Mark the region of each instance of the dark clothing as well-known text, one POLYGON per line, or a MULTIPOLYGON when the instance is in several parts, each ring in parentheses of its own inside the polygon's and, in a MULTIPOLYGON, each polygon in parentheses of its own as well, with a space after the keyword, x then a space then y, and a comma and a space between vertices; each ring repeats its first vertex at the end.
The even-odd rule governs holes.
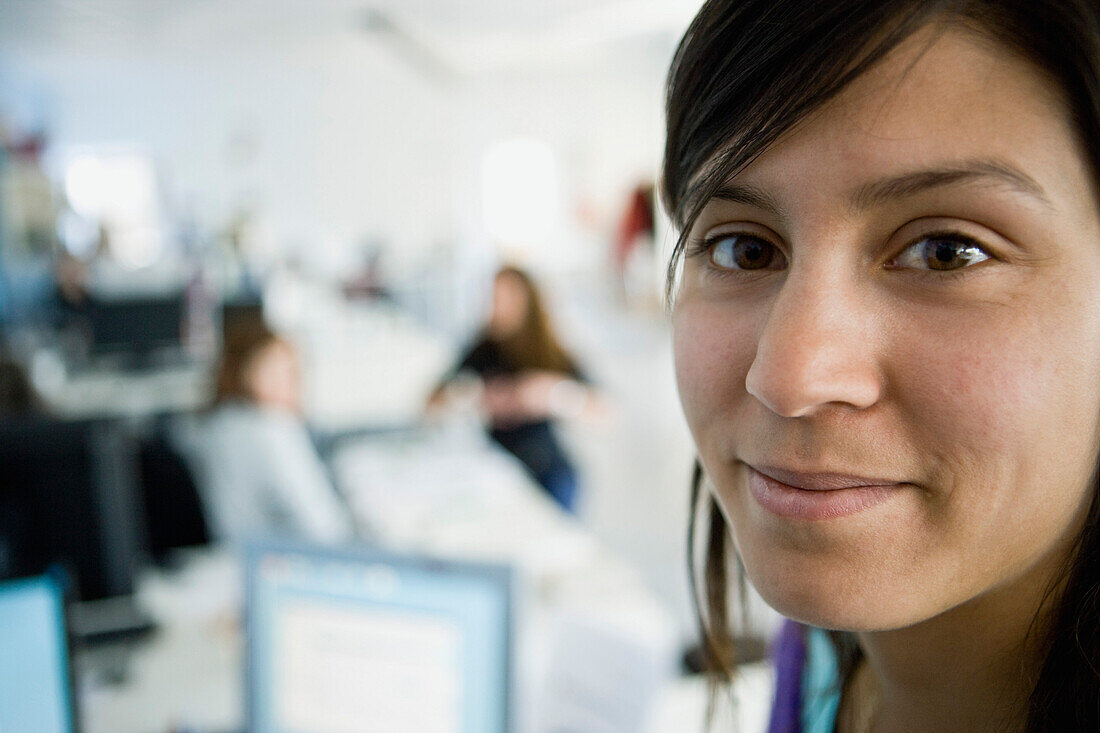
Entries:
MULTIPOLYGON (((515 377, 525 370, 512 361, 497 343, 482 335, 467 351, 452 374, 464 371, 472 371, 484 380, 500 377, 515 377)), ((563 374, 567 377, 586 384, 589 380, 575 364, 570 363, 563 374)))
POLYGON ((540 421, 503 429, 491 429, 489 435, 525 465, 539 484, 544 487, 563 508, 572 512, 575 507, 577 481, 575 471, 557 440, 548 421, 540 421))
MULTIPOLYGON (((490 437, 524 464, 539 484, 544 487, 563 508, 571 512, 575 509, 577 482, 576 473, 554 434, 550 420, 540 420, 504 427, 494 427, 489 430, 490 437)), ((473 372, 484 381, 515 378, 524 371, 511 361, 498 344, 482 336, 466 353, 451 375, 466 371, 473 372)), ((563 375, 584 383, 586 378, 574 364, 563 375)))

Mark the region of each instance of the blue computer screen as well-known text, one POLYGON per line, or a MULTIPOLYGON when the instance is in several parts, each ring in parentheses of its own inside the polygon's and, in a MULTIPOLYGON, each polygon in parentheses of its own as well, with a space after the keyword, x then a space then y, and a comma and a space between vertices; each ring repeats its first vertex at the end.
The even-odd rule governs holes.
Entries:
POLYGON ((320 733, 355 730, 431 733, 506 733, 509 729, 509 689, 511 592, 508 572, 504 569, 388 557, 344 555, 320 551, 268 550, 254 552, 249 561, 250 589, 248 620, 251 729, 261 733, 320 733))
POLYGON ((0 583, 0 733, 19 733, 25 731, 40 733, 67 733, 72 730, 69 669, 63 606, 60 589, 53 580, 44 577, 0 583))

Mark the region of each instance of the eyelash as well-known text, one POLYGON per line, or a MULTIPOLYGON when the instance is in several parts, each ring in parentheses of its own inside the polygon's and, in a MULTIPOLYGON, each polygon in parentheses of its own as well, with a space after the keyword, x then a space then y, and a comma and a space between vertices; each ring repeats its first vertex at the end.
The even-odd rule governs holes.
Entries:
MULTIPOLYGON (((708 268, 715 276, 736 276, 740 273, 750 273, 756 271, 721 267, 713 264, 711 257, 714 247, 721 241, 734 237, 742 237, 755 240, 774 248, 779 256, 787 258, 781 249, 763 237, 756 234, 735 232, 733 231, 689 240, 685 249, 685 257, 690 258, 704 256, 708 257, 708 268)), ((986 246, 973 237, 956 231, 940 230, 925 233, 911 240, 892 257, 889 262, 897 260, 911 248, 924 242, 932 240, 940 240, 979 250, 989 260, 997 259, 986 246)), ((965 265, 957 268, 942 270, 931 268, 905 268, 899 267, 887 269, 906 269, 943 280, 959 278, 968 275, 967 271, 987 260, 981 260, 971 265, 965 265)))
POLYGON ((773 248, 780 257, 787 258, 780 248, 764 237, 757 234, 733 231, 693 239, 688 242, 685 252, 686 258, 706 257, 708 261, 708 269, 712 275, 719 277, 735 277, 758 271, 745 269, 724 268, 714 265, 711 258, 714 247, 723 240, 736 237, 754 240, 765 244, 773 248))
MULTIPOLYGON (((942 230, 925 233, 912 240, 893 257, 890 262, 897 260, 911 248, 924 242, 937 240, 949 242, 968 248, 976 249, 984 255, 985 259, 963 266, 946 270, 939 270, 932 268, 910 268, 924 275, 936 277, 943 279, 952 279, 965 276, 967 272, 983 262, 997 259, 989 249, 975 238, 957 231, 942 230)), ((900 267, 891 269, 909 269, 900 267)))

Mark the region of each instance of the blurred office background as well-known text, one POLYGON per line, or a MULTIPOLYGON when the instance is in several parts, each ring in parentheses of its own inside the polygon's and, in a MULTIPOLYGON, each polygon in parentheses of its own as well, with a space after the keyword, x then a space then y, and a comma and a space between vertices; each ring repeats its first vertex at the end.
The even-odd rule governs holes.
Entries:
POLYGON ((606 721, 546 711, 559 730, 689 730, 701 716, 701 688, 684 682, 681 656, 696 640, 684 561, 692 448, 676 399, 663 294, 664 264, 674 236, 653 196, 663 143, 663 82, 676 43, 699 4, 689 0, 0 0, 0 335, 6 410, 2 447, 9 469, 0 527, 11 526, 0 566, 8 575, 64 566, 79 598, 93 603, 75 622, 87 640, 77 651, 77 690, 87 730, 223 730, 240 724, 239 631, 192 643, 191 657, 160 649, 181 617, 238 627, 240 594, 217 549, 191 550, 212 538, 193 470, 173 436, 178 423, 207 409, 225 334, 235 319, 259 317, 295 345, 301 362, 303 418, 327 473, 359 523, 359 543, 389 550, 498 561, 518 567, 532 607, 577 654, 558 653, 559 664, 589 665, 583 649, 626 649, 655 672, 635 675, 636 700, 605 689, 606 721), (596 417, 557 420, 555 428, 580 477, 575 515, 559 511, 521 471, 507 468, 470 410, 425 419, 426 400, 487 318, 495 270, 505 263, 522 266, 540 283, 561 340, 577 359, 602 404, 596 417), (495 506, 477 496, 479 482, 520 484, 537 509, 495 506), (173 674, 155 666, 160 658, 176 660, 173 674), (202 650, 218 657, 207 673, 202 650))

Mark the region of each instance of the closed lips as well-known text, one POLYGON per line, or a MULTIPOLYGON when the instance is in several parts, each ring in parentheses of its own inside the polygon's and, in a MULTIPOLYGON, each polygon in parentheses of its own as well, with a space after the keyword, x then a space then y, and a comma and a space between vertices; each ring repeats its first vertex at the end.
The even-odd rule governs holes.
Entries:
POLYGON ((902 482, 887 479, 863 477, 848 474, 825 472, 801 472, 768 466, 759 467, 745 464, 751 469, 773 480, 794 488, 812 491, 825 491, 854 488, 869 487, 895 486, 902 482))
POLYGON ((834 519, 855 514, 885 501, 896 494, 905 484, 884 479, 829 472, 805 473, 771 467, 756 468, 746 463, 748 471, 748 490, 762 508, 779 517, 794 520, 819 520, 834 519))

